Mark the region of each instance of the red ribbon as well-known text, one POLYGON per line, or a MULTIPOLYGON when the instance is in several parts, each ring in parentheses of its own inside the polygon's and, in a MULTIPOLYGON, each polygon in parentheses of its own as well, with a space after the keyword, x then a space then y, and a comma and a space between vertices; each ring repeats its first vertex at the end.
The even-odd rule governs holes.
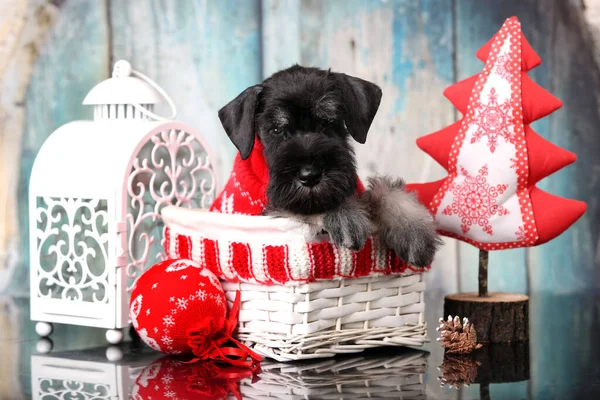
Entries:
POLYGON ((232 307, 221 331, 213 333, 215 322, 211 319, 206 320, 205 325, 199 328, 193 329, 188 332, 188 344, 196 357, 187 363, 209 360, 220 361, 238 367, 248 368, 254 372, 260 368, 259 364, 262 359, 262 357, 237 340, 232 335, 238 324, 238 318, 241 300, 241 292, 238 290, 232 307), (237 347, 223 345, 228 341, 232 343, 237 347))
POLYGON ((243 400, 239 388, 239 382, 243 379, 253 377, 252 384, 257 380, 256 373, 247 368, 231 367, 220 367, 209 362, 209 363, 200 364, 198 369, 194 369, 194 374, 188 377, 187 390, 196 392, 198 396, 202 395, 204 398, 217 399, 225 399, 231 393, 239 400, 243 400))

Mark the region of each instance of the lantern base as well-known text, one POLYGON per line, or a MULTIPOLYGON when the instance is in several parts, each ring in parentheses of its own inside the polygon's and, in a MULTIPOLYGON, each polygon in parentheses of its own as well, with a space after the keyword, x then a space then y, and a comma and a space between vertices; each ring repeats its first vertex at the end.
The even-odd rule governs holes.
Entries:
POLYGON ((50 336, 53 331, 53 326, 51 323, 45 322, 41 322, 41 321, 36 323, 35 328, 36 332, 39 336, 44 338, 50 336))
POLYGON ((107 330, 105 336, 107 341, 111 344, 115 345, 121 343, 124 337, 124 335, 122 331, 118 329, 109 329, 111 330, 107 330))
POLYGON ((477 332, 477 338, 479 343, 502 343, 528 341, 529 325, 529 297, 522 294, 496 292, 490 293, 485 297, 479 297, 477 292, 462 293, 452 294, 445 297, 444 308, 444 319, 450 315, 469 319, 474 325, 477 332))

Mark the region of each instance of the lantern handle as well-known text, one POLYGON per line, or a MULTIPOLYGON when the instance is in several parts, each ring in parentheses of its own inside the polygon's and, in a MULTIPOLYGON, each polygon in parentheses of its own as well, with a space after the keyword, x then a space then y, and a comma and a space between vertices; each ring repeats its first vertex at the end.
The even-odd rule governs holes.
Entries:
POLYGON ((120 60, 115 63, 113 70, 113 77, 126 77, 132 74, 140 78, 157 90, 160 94, 168 103, 172 110, 172 115, 169 117, 162 117, 146 109, 139 104, 135 103, 132 104, 137 110, 149 118, 161 121, 171 120, 175 118, 177 112, 175 104, 165 91, 154 81, 142 73, 133 69, 130 63, 125 60, 120 60))
POLYGON ((176 107, 174 103, 168 94, 156 83, 151 79, 145 75, 138 71, 131 69, 131 73, 137 76, 145 81, 157 90, 168 103, 172 111, 172 115, 169 117, 163 117, 156 114, 150 111, 143 107, 139 104, 131 104, 139 111, 146 116, 156 120, 162 121, 171 120, 175 118, 177 113, 176 107))

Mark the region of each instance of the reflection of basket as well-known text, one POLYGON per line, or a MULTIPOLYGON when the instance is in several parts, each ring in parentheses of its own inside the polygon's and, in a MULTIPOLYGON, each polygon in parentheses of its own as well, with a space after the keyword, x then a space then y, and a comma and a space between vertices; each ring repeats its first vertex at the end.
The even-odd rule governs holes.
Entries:
POLYGON ((427 339, 423 315, 424 309, 423 294, 425 287, 421 270, 407 265, 373 239, 358 253, 333 245, 326 237, 310 238, 308 228, 303 224, 295 221, 258 216, 224 214, 166 206, 161 213, 166 226, 165 249, 169 258, 188 258, 210 267, 224 282, 224 288, 231 301, 237 288, 242 291, 241 302, 239 337, 261 354, 281 361, 332 356, 338 353, 359 352, 366 348, 387 345, 422 345, 427 339))
POLYGON ((270 362, 261 363, 262 372, 259 381, 251 384, 249 380, 244 380, 240 386, 240 391, 244 399, 354 399, 377 398, 401 398, 407 400, 426 399, 424 377, 427 364, 427 353, 419 351, 410 351, 396 356, 358 357, 346 358, 290 365, 270 362))

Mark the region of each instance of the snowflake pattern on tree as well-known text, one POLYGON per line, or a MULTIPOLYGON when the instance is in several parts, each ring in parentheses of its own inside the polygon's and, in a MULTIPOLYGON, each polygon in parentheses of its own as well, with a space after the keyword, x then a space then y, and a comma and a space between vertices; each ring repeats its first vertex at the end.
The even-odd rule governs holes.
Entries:
POLYGON ((525 241, 527 238, 527 234, 524 228, 524 226, 519 226, 518 230, 515 233, 518 242, 519 241, 525 241))
POLYGON ((497 204, 497 200, 498 196, 505 192, 508 186, 504 184, 492 185, 487 182, 488 168, 486 164, 479 171, 479 175, 473 176, 461 165, 461 172, 465 177, 464 181, 460 183, 453 182, 449 188, 454 197, 452 203, 445 208, 442 213, 449 216, 456 215, 461 219, 461 229, 463 233, 467 233, 473 225, 480 226, 488 235, 492 235, 493 231, 489 219, 493 216, 502 216, 510 213, 502 206, 497 204))
POLYGON ((496 60, 494 73, 508 81, 512 79, 514 68, 514 62, 508 54, 504 53, 499 55, 496 60))
POLYGON ((499 144, 499 138, 503 138, 507 143, 515 144, 514 118, 512 115, 512 108, 509 100, 498 104, 498 94, 493 87, 488 95, 488 105, 481 102, 475 107, 476 115, 472 123, 477 126, 470 141, 472 144, 479 141, 484 138, 487 138, 487 145, 492 153, 494 153, 499 144))

